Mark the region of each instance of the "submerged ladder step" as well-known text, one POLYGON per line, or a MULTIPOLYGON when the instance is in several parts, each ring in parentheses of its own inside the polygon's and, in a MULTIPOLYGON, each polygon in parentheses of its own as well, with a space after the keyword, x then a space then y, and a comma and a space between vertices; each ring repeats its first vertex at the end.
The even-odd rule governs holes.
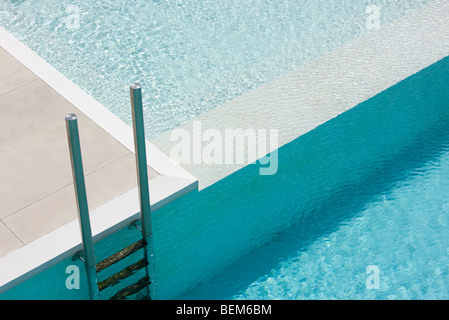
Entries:
POLYGON ((142 278, 137 282, 119 291, 113 296, 109 299, 112 300, 123 300, 127 298, 127 297, 137 293, 143 289, 149 286, 151 282, 150 283, 149 277, 146 276, 142 278))
POLYGON ((142 239, 138 241, 125 248, 109 257, 100 262, 96 264, 96 271, 97 273, 122 260, 137 251, 146 246, 146 243, 144 239, 142 239))
POLYGON ((121 281, 129 277, 139 270, 147 266, 148 265, 148 261, 146 259, 142 259, 137 262, 127 267, 121 271, 98 283, 98 287, 100 291, 101 291, 109 287, 119 283, 121 281))

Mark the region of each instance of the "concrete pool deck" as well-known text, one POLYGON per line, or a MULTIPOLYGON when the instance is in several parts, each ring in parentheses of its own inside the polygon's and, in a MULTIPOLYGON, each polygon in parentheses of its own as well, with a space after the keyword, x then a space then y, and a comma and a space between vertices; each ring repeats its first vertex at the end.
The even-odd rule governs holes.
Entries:
MULTIPOLYGON (((116 140, 50 87, 4 49, 0 47, 0 63, 3 67, 0 73, 0 109, 2 113, 0 121, 0 192, 2 199, 0 203, 0 257, 32 241, 66 223, 77 218, 77 214, 64 118, 64 114, 73 113, 78 115, 89 205, 92 210, 137 186, 134 154, 116 140)), ((149 166, 149 179, 154 178, 159 174, 149 166)))

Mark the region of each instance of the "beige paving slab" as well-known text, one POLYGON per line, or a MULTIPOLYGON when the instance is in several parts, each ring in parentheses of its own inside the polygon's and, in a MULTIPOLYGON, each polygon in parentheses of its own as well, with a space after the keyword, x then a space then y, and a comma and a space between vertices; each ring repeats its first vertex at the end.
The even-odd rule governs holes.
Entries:
MULTIPOLYGON (((90 209, 94 209, 127 192, 137 186, 135 157, 133 153, 81 112, 43 81, 32 73, 2 48, 0 48, 0 140, 0 258, 18 248, 77 218, 77 214, 66 128, 64 116, 69 113, 77 114, 88 200, 90 209)), ((159 174, 149 167, 149 179, 154 178, 159 174)))
MULTIPOLYGON (((55 229, 77 218, 77 214, 74 189, 72 183, 57 191, 3 219, 3 221, 22 242, 26 244, 55 229)), ((86 176, 85 180, 88 200, 89 210, 93 210, 117 196, 122 194, 136 186, 136 175, 132 171, 135 165, 135 159, 134 154, 130 154, 86 176)), ((152 169, 148 167, 149 178, 157 177, 157 173, 152 169)))
MULTIPOLYGON (((89 204, 92 209, 96 208, 110 200, 115 195, 119 195, 135 187, 136 187, 137 175, 135 169, 136 165, 134 153, 130 153, 124 157, 86 176, 86 187, 89 204)), ((151 179, 157 176, 159 174, 150 167, 148 167, 148 178, 151 179)))
POLYGON ((5 225, 25 244, 30 242, 45 234, 70 221, 75 219, 77 215, 76 205, 73 186, 69 185, 60 190, 45 197, 41 200, 33 203, 15 213, 10 215, 2 220, 5 225))
POLYGON ((35 75, 30 71, 22 66, 22 64, 12 57, 4 49, 0 47, 0 60, 1 64, 0 81, 0 95, 6 92, 37 79, 36 75, 35 75))
POLYGON ((0 220, 0 256, 2 256, 11 251, 20 248, 23 244, 0 220))
MULTIPOLYGON (((68 113, 77 112, 72 106, 40 80, 36 80, 0 96, 0 152, 2 156, 0 160, 0 179, 4 182, 0 188, 1 192, 6 198, 0 202, 0 219, 39 199, 46 195, 59 189, 72 181, 70 161, 64 117, 68 113)), ((127 149, 120 145, 109 135, 83 115, 79 114, 79 125, 85 173, 86 175, 130 153, 127 149)))

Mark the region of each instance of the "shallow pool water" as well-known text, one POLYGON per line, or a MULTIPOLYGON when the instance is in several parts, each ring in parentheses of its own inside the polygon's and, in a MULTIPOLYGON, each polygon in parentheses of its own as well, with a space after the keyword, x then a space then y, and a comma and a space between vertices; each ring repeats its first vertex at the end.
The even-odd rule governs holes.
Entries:
POLYGON ((427 3, 432 0, 269 0, 159 0, 155 1, 93 0, 78 1, 64 0, 28 0, 22 1, 0 0, 0 24, 70 79, 128 124, 132 123, 129 101, 129 84, 139 80, 144 87, 146 134, 150 139, 240 95, 251 89, 360 36, 376 26, 382 26, 427 3), (374 23, 372 6, 378 7, 374 23))

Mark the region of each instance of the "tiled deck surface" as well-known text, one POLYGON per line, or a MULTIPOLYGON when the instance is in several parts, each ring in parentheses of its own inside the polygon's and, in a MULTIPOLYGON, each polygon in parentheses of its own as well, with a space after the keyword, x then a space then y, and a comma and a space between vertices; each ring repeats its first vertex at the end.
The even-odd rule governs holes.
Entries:
MULTIPOLYGON (((135 162, 134 154, 126 148, 67 101, 0 46, 0 209, 0 257, 4 256, 12 251, 77 218, 77 214, 70 160, 64 116, 69 113, 77 113, 89 206, 92 210, 137 186, 135 162)), ((159 174, 149 167, 149 179, 154 178, 159 174)))

